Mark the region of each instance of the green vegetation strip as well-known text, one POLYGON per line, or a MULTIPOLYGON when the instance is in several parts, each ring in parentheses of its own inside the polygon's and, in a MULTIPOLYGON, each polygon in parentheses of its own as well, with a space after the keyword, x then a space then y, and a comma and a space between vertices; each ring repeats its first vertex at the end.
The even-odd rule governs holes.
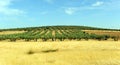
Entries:
MULTIPOLYGON (((38 39, 42 39, 44 41, 53 40, 51 41, 56 41, 56 39, 61 40, 59 41, 64 41, 65 39, 72 40, 79 40, 83 39, 87 40, 91 39, 98 40, 107 40, 111 38, 112 39, 116 41, 118 41, 118 37, 106 35, 103 35, 89 34, 80 30, 87 29, 97 29, 99 30, 100 28, 83 27, 75 26, 77 27, 73 26, 55 26, 51 27, 53 26, 49 26, 47 27, 42 27, 30 28, 22 29, 23 30, 27 31, 27 32, 16 34, 1 35, 0 36, 0 41, 4 40, 8 40, 14 42, 17 40, 32 41, 30 40, 38 41, 38 39), (52 35, 53 31, 55 31, 55 35, 52 35), (59 33, 58 31, 59 29, 59 33), (44 33, 41 33, 42 32, 44 33)), ((21 30, 21 29, 17 29, 20 30, 21 30)), ((108 30, 107 28, 106 30, 108 30)), ((3 31, 2 29, 1 31, 3 31)))

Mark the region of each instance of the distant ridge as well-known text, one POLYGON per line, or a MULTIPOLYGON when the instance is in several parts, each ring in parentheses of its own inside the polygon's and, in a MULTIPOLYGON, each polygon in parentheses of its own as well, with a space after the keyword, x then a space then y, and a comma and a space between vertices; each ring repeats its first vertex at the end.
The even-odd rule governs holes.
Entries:
POLYGON ((32 27, 28 27, 20 28, 16 28, 4 29, 0 29, 0 31, 4 31, 17 30, 30 30, 34 29, 47 28, 55 28, 56 30, 56 27, 58 27, 70 29, 74 29, 87 30, 105 30, 116 31, 120 31, 120 29, 116 29, 104 28, 95 27, 85 26, 75 26, 69 25, 71 26, 65 25, 57 25, 59 26, 44 26, 32 27))

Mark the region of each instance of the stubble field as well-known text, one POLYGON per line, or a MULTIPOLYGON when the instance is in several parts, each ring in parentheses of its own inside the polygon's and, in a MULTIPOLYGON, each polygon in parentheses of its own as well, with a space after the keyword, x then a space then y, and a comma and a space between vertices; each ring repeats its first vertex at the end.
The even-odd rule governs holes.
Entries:
POLYGON ((0 42, 0 65, 120 65, 120 41, 100 41, 91 40, 87 41, 72 41, 54 42, 0 42))

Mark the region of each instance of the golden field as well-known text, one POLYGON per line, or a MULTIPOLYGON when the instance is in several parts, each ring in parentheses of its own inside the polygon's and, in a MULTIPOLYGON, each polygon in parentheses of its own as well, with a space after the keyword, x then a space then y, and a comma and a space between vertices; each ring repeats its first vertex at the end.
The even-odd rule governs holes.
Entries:
POLYGON ((2 31, 1 33, 0 31, 0 35, 14 34, 23 33, 27 31, 2 31))
POLYGON ((101 30, 81 30, 83 31, 90 34, 92 33, 100 35, 106 35, 115 36, 120 38, 120 31, 113 31, 101 30))
POLYGON ((73 41, 55 42, 0 42, 0 65, 120 65, 120 41, 115 42, 113 41, 97 41, 92 40, 88 41, 73 41))

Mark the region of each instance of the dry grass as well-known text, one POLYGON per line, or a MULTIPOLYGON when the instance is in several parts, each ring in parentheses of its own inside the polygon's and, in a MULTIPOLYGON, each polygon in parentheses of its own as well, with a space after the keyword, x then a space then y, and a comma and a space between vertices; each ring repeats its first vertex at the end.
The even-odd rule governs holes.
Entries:
POLYGON ((117 36, 119 36, 120 38, 120 31, 112 31, 100 30, 82 30, 88 33, 93 33, 101 35, 105 35, 104 34, 106 35, 117 36))
POLYGON ((55 33, 57 32, 53 31, 52 30, 52 35, 55 36, 55 33))
POLYGON ((89 40, 91 41, 78 41, 60 42, 15 42, 0 42, 0 65, 120 65, 120 41, 116 42, 112 41, 93 41, 89 40), (48 51, 49 52, 44 52, 44 51, 48 51), (30 54, 27 53, 30 52, 30 54))
POLYGON ((61 34, 60 30, 57 30, 57 31, 61 36, 62 32, 61 34))
POLYGON ((27 31, 2 31, 1 33, 0 31, 0 35, 12 34, 23 33, 27 31))

